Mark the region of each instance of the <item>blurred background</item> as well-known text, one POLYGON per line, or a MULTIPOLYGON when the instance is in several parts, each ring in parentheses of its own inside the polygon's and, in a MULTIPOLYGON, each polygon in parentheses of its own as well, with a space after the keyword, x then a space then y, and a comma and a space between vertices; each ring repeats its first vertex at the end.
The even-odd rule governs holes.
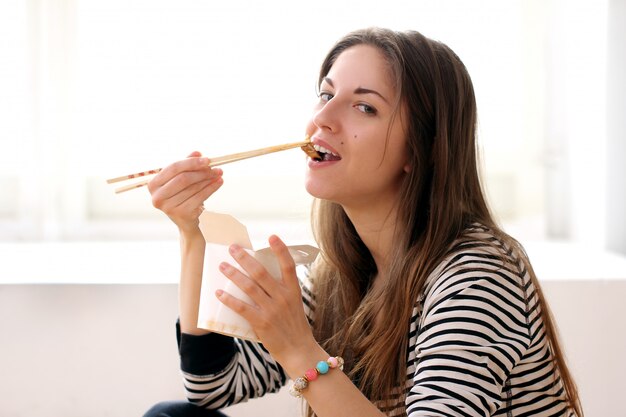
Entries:
MULTIPOLYGON (((116 196, 103 179, 164 165, 197 150, 212 156, 301 139, 315 99, 316 74, 324 54, 339 37, 352 29, 368 26, 414 29, 448 44, 462 58, 474 80, 478 103, 486 188, 500 221, 521 240, 567 239, 626 253, 624 219, 625 206, 624 83, 624 23, 614 14, 623 2, 605 0, 431 1, 263 2, 243 1, 223 2, 123 0, 98 1, 88 0, 2 1, 0 13, 0 240, 8 241, 129 240, 175 237, 175 231, 151 205, 145 189, 116 196)), ((296 150, 226 167, 227 186, 207 204, 209 208, 234 214, 244 221, 287 223, 308 234, 309 197, 303 189, 304 157, 296 150)))
MULTIPOLYGON (((0 416, 30 415, 137 415, 149 402, 180 392, 171 327, 176 314, 177 236, 174 226, 152 206, 146 188, 116 195, 104 179, 166 165, 196 150, 212 156, 300 140, 314 104, 317 73, 323 57, 335 41, 350 30, 370 26, 417 30, 450 46, 465 63, 474 82, 479 110, 479 135, 485 186, 497 217, 506 230, 525 244, 547 289, 571 356, 577 359, 573 370, 585 378, 582 398, 591 401, 592 416, 615 410, 607 398, 626 387, 610 358, 626 350, 626 340, 598 340, 613 331, 622 312, 619 300, 626 292, 626 0, 557 0, 321 1, 69 0, 9 0, 0 2, 0 299, 1 333, 16 336, 0 343, 0 416), (55 376, 68 372, 67 360, 76 373, 66 379, 49 375, 49 394, 25 410, 27 375, 53 366, 55 376), (586 362, 600 355, 608 362, 593 363, 595 376, 586 379, 586 362), (54 348, 45 355, 40 351, 40 331, 54 348), (127 399, 138 384, 152 394, 127 399), (104 357, 119 367, 91 368, 104 357), (115 400, 102 403, 101 391, 114 395, 115 400), (95 403, 101 413, 84 414, 95 403), (607 372, 615 379, 594 380, 607 372)), ((253 241, 261 245, 270 233, 278 233, 290 243, 310 242, 309 209, 311 201, 303 187, 304 155, 297 149, 225 166, 225 187, 205 204, 208 209, 232 214, 247 225, 253 241)))

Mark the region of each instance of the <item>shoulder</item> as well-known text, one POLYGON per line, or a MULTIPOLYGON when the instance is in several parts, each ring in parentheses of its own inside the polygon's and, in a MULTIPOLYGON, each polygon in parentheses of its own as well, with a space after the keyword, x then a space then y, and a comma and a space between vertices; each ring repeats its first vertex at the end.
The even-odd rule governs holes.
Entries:
POLYGON ((489 228, 478 223, 474 223, 464 231, 463 235, 455 242, 443 260, 428 277, 420 297, 424 310, 443 300, 464 293, 501 303, 511 304, 525 311, 526 297, 526 288, 529 280, 525 264, 525 255, 522 248, 512 239, 505 235, 500 236, 489 228))

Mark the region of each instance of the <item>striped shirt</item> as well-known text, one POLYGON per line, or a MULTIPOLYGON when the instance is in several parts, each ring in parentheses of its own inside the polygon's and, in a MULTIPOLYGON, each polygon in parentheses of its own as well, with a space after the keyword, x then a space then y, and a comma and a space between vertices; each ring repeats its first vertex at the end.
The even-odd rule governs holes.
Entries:
MULTIPOLYGON (((519 254, 507 247, 482 226, 475 225, 468 230, 462 243, 457 243, 447 256, 429 276, 422 292, 415 304, 409 326, 407 370, 405 387, 399 387, 391 407, 385 408, 373 401, 388 416, 504 416, 508 417, 537 416, 576 416, 567 406, 564 389, 553 362, 553 356, 548 346, 535 287, 519 254)), ((181 335, 178 329, 178 337, 182 371, 188 400, 204 407, 217 409, 279 390, 287 381, 287 375, 261 344, 232 338, 213 333, 202 336, 181 335)), ((301 280, 305 311, 311 321, 314 308, 312 285, 305 272, 301 280)))

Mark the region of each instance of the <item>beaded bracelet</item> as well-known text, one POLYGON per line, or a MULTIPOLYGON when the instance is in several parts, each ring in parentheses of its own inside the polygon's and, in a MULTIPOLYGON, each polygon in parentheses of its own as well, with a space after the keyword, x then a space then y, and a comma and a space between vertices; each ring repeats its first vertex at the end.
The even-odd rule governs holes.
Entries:
POLYGON ((308 369, 303 376, 296 379, 290 388, 289 393, 293 396, 298 398, 302 396, 302 391, 308 386, 309 382, 316 380, 318 376, 325 374, 331 369, 338 368, 343 371, 344 359, 338 356, 336 357, 330 357, 325 361, 318 362, 315 368, 308 369))

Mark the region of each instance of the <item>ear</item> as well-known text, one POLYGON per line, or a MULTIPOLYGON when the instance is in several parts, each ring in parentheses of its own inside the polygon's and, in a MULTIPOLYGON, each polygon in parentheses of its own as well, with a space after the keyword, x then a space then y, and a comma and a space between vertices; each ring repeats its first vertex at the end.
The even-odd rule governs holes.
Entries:
POLYGON ((411 166, 408 164, 406 164, 403 168, 404 172, 409 173, 411 170, 411 166))

